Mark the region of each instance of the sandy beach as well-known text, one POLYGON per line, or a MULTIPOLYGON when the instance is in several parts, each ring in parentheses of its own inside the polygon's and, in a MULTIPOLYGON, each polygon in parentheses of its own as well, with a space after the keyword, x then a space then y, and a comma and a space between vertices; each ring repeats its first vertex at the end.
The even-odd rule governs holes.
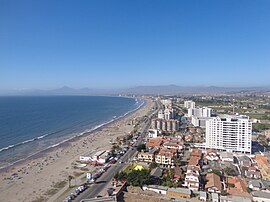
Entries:
POLYGON ((93 171, 96 167, 89 165, 84 168, 78 168, 79 163, 78 162, 80 155, 90 155, 100 150, 110 150, 111 146, 110 141, 112 139, 116 139, 116 137, 126 135, 133 130, 133 127, 131 121, 138 117, 141 117, 145 115, 153 108, 154 104, 151 100, 147 99, 145 105, 138 110, 128 115, 123 118, 105 126, 102 130, 97 131, 54 148, 39 156, 33 159, 29 159, 4 171, 0 171, 0 201, 14 202, 18 201, 23 202, 21 201, 30 202, 47 201, 60 190, 67 186, 68 182, 68 176, 70 175, 74 177, 71 183, 74 185, 79 184, 81 180, 85 178, 85 171, 93 171))

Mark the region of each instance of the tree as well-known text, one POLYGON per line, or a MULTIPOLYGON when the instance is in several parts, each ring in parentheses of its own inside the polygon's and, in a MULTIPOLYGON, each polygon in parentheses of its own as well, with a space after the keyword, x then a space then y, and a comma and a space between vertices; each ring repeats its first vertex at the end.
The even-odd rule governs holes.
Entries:
POLYGON ((146 150, 146 145, 145 144, 141 144, 137 146, 137 151, 141 152, 141 150, 146 150))
POLYGON ((127 176, 127 174, 125 172, 121 171, 122 172, 118 173, 114 176, 114 179, 119 180, 119 181, 126 180, 127 176))
POLYGON ((221 171, 219 170, 214 169, 208 173, 213 173, 221 177, 222 175, 221 171))
POLYGON ((229 176, 237 176, 237 173, 233 168, 227 167, 224 169, 224 172, 229 176))
POLYGON ((133 186, 139 186, 141 187, 146 184, 146 185, 150 183, 150 171, 148 170, 142 169, 144 170, 134 170, 127 174, 127 182, 133 186))

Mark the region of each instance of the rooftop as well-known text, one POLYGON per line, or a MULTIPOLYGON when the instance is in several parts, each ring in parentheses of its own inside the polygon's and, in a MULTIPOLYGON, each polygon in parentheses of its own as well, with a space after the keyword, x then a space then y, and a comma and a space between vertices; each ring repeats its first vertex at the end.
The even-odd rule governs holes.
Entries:
POLYGON ((184 188, 168 188, 168 191, 173 192, 182 193, 191 195, 189 194, 191 194, 191 190, 184 188))
POLYGON ((158 178, 162 176, 163 170, 159 167, 157 167, 153 169, 150 174, 151 176, 158 177, 158 178))
POLYGON ((260 197, 270 199, 270 193, 269 192, 259 191, 255 191, 251 193, 253 194, 252 195, 256 197, 260 197))
POLYGON ((208 173, 206 177, 207 182, 205 188, 207 189, 212 187, 216 187, 217 189, 221 191, 222 189, 222 185, 220 179, 221 178, 217 175, 213 173, 208 173))

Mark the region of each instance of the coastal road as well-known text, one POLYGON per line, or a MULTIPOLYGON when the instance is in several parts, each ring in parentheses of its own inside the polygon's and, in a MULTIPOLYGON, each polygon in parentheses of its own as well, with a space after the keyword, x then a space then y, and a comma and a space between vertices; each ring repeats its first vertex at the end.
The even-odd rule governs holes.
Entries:
POLYGON ((156 110, 152 112, 147 121, 148 122, 143 123, 138 132, 141 132, 141 136, 139 137, 137 141, 134 145, 134 148, 129 149, 117 162, 117 163, 111 166, 99 179, 84 192, 79 195, 74 201, 76 202, 80 202, 82 199, 86 199, 93 198, 99 195, 99 194, 107 185, 107 184, 111 182, 116 173, 120 172, 127 164, 130 160, 132 160, 136 153, 137 152, 136 147, 140 144, 141 144, 150 126, 150 121, 153 115, 157 113, 157 112, 160 108, 160 104, 157 104, 158 108, 156 110), (119 162, 123 162, 124 163, 119 163, 119 162))

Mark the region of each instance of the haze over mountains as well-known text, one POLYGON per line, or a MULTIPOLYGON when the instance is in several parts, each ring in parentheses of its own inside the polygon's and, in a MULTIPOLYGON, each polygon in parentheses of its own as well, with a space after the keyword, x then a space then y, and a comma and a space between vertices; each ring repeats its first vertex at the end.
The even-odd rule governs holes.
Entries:
POLYGON ((201 93, 207 94, 220 93, 225 93, 247 91, 253 92, 256 91, 264 92, 266 91, 270 91, 270 86, 254 87, 227 87, 205 86, 188 86, 166 85, 160 86, 139 86, 131 88, 119 89, 104 89, 86 88, 76 89, 65 86, 61 88, 50 90, 42 90, 38 89, 26 90, 4 90, 0 91, 0 95, 5 96, 45 96, 68 95, 115 95, 123 94, 146 95, 185 95, 201 93))

